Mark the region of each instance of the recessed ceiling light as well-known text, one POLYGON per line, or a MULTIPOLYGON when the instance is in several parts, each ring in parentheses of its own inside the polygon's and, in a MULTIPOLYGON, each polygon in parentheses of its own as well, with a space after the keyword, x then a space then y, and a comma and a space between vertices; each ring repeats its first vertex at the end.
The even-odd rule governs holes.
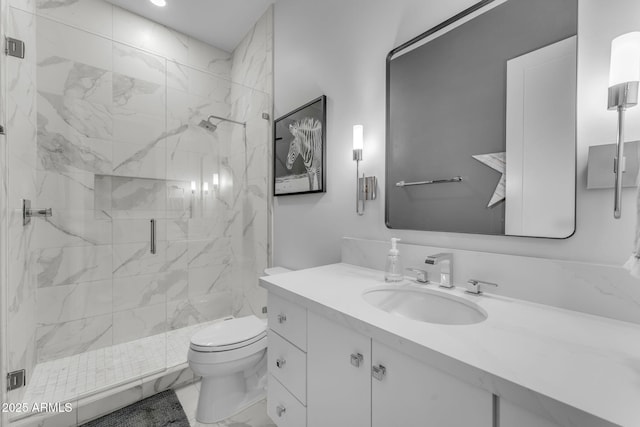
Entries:
POLYGON ((159 7, 165 7, 166 5, 166 0, 150 0, 153 4, 159 7))

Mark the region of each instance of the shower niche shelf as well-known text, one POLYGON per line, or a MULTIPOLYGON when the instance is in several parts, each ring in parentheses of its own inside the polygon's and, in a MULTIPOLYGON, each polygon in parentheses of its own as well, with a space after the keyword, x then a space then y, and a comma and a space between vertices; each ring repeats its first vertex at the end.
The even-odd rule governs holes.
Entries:
POLYGON ((94 179, 94 207, 97 218, 108 219, 121 219, 162 218, 169 219, 192 218, 212 213, 217 200, 224 202, 227 198, 224 192, 220 191, 217 185, 202 180, 194 181, 99 174, 95 174, 94 179))

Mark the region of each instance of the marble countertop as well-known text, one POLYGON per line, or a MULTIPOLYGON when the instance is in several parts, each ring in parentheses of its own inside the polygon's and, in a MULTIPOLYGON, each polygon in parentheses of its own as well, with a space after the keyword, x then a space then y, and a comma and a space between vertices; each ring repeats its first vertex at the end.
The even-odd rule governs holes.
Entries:
MULTIPOLYGON (((367 304, 361 296, 364 290, 385 284, 382 271, 340 263, 261 278, 261 286, 313 311, 333 317, 337 315, 346 317, 350 326, 417 358, 429 360, 430 355, 439 354, 477 369, 495 378, 507 381, 617 425, 626 426, 640 426, 640 325, 629 323, 486 293, 480 296, 467 295, 462 288, 447 290, 429 284, 430 289, 452 294, 476 303, 489 314, 485 321, 470 325, 445 325, 420 322, 389 314, 367 304)), ((409 279, 397 286, 420 286, 409 279)))

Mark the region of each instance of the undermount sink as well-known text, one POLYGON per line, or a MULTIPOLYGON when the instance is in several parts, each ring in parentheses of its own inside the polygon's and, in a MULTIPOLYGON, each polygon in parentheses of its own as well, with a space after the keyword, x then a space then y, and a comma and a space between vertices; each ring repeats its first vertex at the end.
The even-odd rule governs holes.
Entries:
POLYGON ((363 299, 373 306, 388 313, 413 320, 431 323, 453 325, 461 325, 478 323, 483 321, 487 318, 487 314, 484 310, 474 303, 465 299, 439 291, 424 288, 408 287, 397 285, 373 288, 363 292, 363 299))

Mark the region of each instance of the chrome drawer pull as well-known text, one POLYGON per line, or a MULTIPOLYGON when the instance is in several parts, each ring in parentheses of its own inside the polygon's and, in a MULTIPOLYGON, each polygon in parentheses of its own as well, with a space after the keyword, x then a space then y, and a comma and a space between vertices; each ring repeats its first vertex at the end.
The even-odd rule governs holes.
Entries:
POLYGON ((280 314, 277 316, 278 322, 282 324, 282 323, 286 322, 287 318, 285 314, 280 314))
POLYGON ((286 408, 280 405, 276 407, 276 412, 278 416, 278 417, 282 417, 282 415, 286 412, 286 408))
POLYGON ((363 361, 363 355, 359 353, 355 353, 350 355, 350 359, 351 365, 355 366, 356 367, 360 367, 360 365, 363 361))
POLYGON ((284 359, 277 359, 276 362, 276 366, 281 369, 283 368, 286 363, 286 360, 284 359))
POLYGON ((382 381, 384 377, 386 374, 386 370, 385 366, 382 365, 372 366, 372 376, 379 381, 382 381))

